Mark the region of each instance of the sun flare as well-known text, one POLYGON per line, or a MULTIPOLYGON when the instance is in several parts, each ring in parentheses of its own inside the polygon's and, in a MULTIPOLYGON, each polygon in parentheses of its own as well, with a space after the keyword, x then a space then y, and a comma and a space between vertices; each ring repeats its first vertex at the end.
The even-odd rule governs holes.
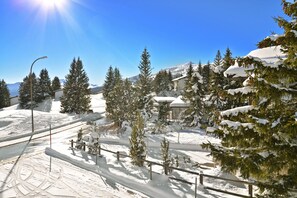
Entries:
POLYGON ((46 10, 57 9, 59 10, 64 9, 64 8, 66 5, 67 0, 37 0, 38 4, 44 9, 46 10))

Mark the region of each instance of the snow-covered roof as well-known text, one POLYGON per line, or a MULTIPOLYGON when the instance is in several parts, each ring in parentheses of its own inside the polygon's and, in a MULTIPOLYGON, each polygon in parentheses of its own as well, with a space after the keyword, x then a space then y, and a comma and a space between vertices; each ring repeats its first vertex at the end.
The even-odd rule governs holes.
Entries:
MULTIPOLYGON (((266 65, 271 67, 275 67, 279 65, 277 64, 280 63, 280 59, 284 59, 286 58, 286 54, 284 54, 281 50, 281 46, 274 46, 272 47, 268 47, 254 50, 250 52, 247 56, 248 57, 252 57, 261 61, 266 65)), ((253 65, 251 65, 248 67, 240 67, 236 61, 234 65, 229 67, 224 73, 225 76, 232 75, 230 76, 237 77, 247 77, 246 71, 253 69, 253 65)))
POLYGON ((166 103, 170 102, 169 103, 173 102, 176 98, 174 97, 160 97, 156 96, 152 98, 157 102, 160 103, 168 102, 166 103))
POLYGON ((174 100, 170 105, 170 107, 188 107, 189 105, 189 104, 185 102, 181 99, 183 97, 181 96, 180 96, 174 100))

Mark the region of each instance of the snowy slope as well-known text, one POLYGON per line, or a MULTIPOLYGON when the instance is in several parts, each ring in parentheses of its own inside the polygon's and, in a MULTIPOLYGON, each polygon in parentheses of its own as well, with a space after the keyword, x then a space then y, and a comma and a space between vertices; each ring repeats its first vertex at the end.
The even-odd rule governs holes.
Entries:
MULTIPOLYGON (((163 168, 156 166, 152 167, 154 172, 152 181, 149 180, 147 168, 139 168, 132 165, 130 158, 121 158, 120 162, 116 160, 116 155, 102 151, 102 157, 98 159, 98 165, 96 165, 95 157, 83 151, 69 149, 70 144, 69 139, 75 139, 79 126, 64 132, 53 135, 53 150, 47 149, 47 155, 43 152, 49 144, 49 139, 48 137, 32 142, 25 153, 15 166, 14 163, 16 158, 2 160, 0 166, 0 198, 15 197, 117 197, 125 198, 132 197, 194 197, 195 186, 171 180, 163 174, 163 168), (49 173, 49 166, 50 160, 49 156, 52 156, 52 171, 49 173)), ((171 143, 170 152, 173 156, 179 156, 180 160, 180 167, 199 172, 202 171, 207 174, 223 176, 229 178, 237 179, 235 176, 227 175, 221 172, 219 167, 213 168, 214 164, 209 156, 209 152, 203 150, 198 146, 203 142, 211 141, 218 144, 219 140, 213 137, 206 136, 205 131, 198 130, 184 130, 180 132, 171 132, 166 134, 152 135, 148 134, 145 141, 148 145, 148 159, 154 161, 161 162, 160 149, 160 143, 165 136, 171 143), (199 169, 196 165, 201 165, 207 169, 199 169)), ((0 113, 1 119, 0 132, 9 135, 17 128, 21 131, 25 131, 29 128, 25 123, 30 124, 30 111, 22 110, 18 110, 16 107, 4 108, 0 113)), ((48 128, 47 118, 62 124, 63 119, 75 119, 70 115, 59 115, 59 101, 52 101, 49 109, 49 102, 44 103, 44 106, 40 109, 47 109, 47 112, 39 111, 34 111, 35 119, 36 123, 39 123, 40 128, 48 128)), ((100 138, 102 148, 129 153, 129 147, 127 144, 129 141, 129 133, 120 135, 111 134, 107 131, 101 131, 100 138), (107 143, 113 140, 113 143, 107 143)), ((232 183, 223 181, 215 181, 211 179, 205 179, 206 185, 243 194, 247 194, 247 188, 244 186, 234 186, 232 183)), ((198 197, 209 198, 217 198, 232 197, 224 194, 206 190, 202 186, 198 186, 198 197)), ((92 95, 92 108, 98 112, 102 111, 105 107, 105 102, 102 97, 102 93, 97 95, 92 95)), ((171 176, 177 178, 181 178, 191 182, 195 182, 195 175, 181 172, 173 172, 171 176)), ((10 152, 8 148, 0 148, 0 155, 3 156, 3 152, 10 152)), ((104 124, 109 122, 102 118, 98 123, 104 124)), ((12 147, 15 149, 23 149, 22 144, 21 147, 12 147)))

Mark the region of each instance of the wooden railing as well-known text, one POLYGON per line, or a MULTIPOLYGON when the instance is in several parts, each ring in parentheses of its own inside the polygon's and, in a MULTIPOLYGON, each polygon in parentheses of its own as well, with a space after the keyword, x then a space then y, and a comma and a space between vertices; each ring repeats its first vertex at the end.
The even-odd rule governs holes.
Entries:
MULTIPOLYGON (((253 196, 253 186, 257 186, 255 184, 250 182, 225 178, 211 175, 200 173, 193 171, 187 170, 180 168, 176 167, 168 166, 169 170, 174 170, 189 173, 198 176, 199 178, 199 183, 201 186, 202 184, 204 189, 210 190, 227 194, 240 197, 247 198, 252 198, 253 196), (204 178, 207 178, 205 177, 212 178, 218 180, 222 180, 232 182, 248 185, 248 195, 244 195, 233 192, 211 187, 204 184, 204 178)), ((98 155, 101 156, 101 151, 104 151, 115 154, 117 158, 117 161, 120 161, 120 157, 127 157, 131 158, 130 155, 125 154, 120 152, 121 151, 113 151, 103 148, 99 145, 98 149, 98 153, 96 155, 96 165, 97 163, 97 159, 98 155)), ((156 162, 144 159, 142 159, 144 163, 145 162, 148 163, 150 176, 150 180, 153 180, 153 165, 155 165, 160 166, 165 168, 165 164, 163 164, 156 162)), ((174 180, 185 183, 191 185, 195 185, 195 198, 197 197, 197 177, 195 179, 195 183, 181 179, 169 176, 168 178, 172 180, 174 180)), ((70 140, 72 149, 74 141, 72 139, 71 142, 70 140)), ((85 142, 82 148, 85 152, 85 142)))

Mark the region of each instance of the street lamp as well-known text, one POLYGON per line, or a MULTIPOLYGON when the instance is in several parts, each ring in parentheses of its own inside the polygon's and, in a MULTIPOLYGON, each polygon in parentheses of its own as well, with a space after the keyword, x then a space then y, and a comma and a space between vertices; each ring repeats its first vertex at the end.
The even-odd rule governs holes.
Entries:
POLYGON ((31 103, 31 113, 32 129, 32 136, 34 132, 34 125, 33 110, 33 87, 32 83, 33 85, 32 80, 33 82, 32 75, 32 70, 34 63, 41 59, 43 59, 47 58, 47 56, 44 56, 40 57, 33 61, 33 63, 31 64, 29 76, 30 80, 30 87, 31 103))

